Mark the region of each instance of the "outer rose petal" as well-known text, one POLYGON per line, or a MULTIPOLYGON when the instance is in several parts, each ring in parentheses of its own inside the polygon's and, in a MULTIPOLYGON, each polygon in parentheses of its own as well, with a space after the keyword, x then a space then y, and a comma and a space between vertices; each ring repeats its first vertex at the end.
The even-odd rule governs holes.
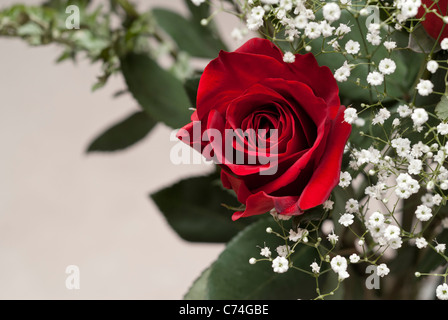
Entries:
POLYGON ((351 132, 351 127, 348 123, 344 122, 344 113, 345 107, 341 106, 336 118, 333 122, 333 126, 328 137, 327 147, 317 168, 301 195, 298 204, 301 209, 306 210, 321 204, 327 200, 333 188, 338 184, 339 180, 343 151, 347 140, 351 132))
MULTIPOLYGON (((241 51, 247 50, 249 53, 237 51, 231 52, 221 51, 218 57, 210 62, 205 69, 199 84, 197 102, 198 118, 202 119, 212 108, 223 112, 229 102, 240 95, 249 87, 263 79, 272 78, 278 78, 302 82, 312 88, 317 96, 323 98, 329 106, 339 106, 338 87, 330 69, 325 66, 320 67, 312 54, 296 55, 296 61, 290 65, 279 60, 278 51, 272 48, 272 44, 269 40, 256 38, 250 40, 243 46, 241 51), (255 48, 263 54, 251 53, 255 48), (273 56, 263 55, 267 53, 273 56)), ((331 107, 333 116, 337 113, 337 108, 331 107)))
MULTIPOLYGON (((425 15, 425 20, 421 22, 424 28, 431 37, 438 40, 440 43, 443 39, 448 37, 448 27, 444 24, 443 20, 433 13, 429 13, 425 15)), ((422 4, 424 4, 429 8, 437 10, 440 15, 444 16, 448 16, 448 0, 440 0, 435 4, 433 5, 434 1, 430 0, 422 0, 422 4)), ((425 9, 421 5, 418 12, 417 18, 421 18, 425 13, 425 9)))

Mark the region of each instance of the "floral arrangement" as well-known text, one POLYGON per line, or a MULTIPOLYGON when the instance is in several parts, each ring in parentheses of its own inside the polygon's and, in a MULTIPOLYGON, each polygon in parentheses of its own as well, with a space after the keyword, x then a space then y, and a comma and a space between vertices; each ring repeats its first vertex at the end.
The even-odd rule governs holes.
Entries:
MULTIPOLYGON (((143 138, 159 120, 176 130, 171 138, 176 142, 170 159, 176 163, 205 160, 215 167, 210 175, 190 178, 150 195, 176 232, 185 240, 196 242, 226 242, 227 246, 218 259, 201 274, 186 294, 186 299, 448 299, 448 258, 446 248, 448 237, 448 168, 448 95, 446 87, 448 79, 448 1, 405 0, 385 1, 343 0, 336 1, 297 0, 186 0, 191 16, 186 18, 166 9, 156 9, 141 15, 129 1, 112 1, 114 10, 123 20, 121 29, 97 28, 98 12, 81 33, 52 30, 58 24, 37 24, 40 31, 29 25, 39 15, 34 11, 23 24, 17 18, 26 8, 15 8, 16 19, 0 18, 0 34, 31 39, 38 44, 50 33, 49 42, 68 44, 63 59, 83 51, 103 62, 106 70, 100 86, 115 72, 122 72, 129 90, 143 110, 110 129, 91 143, 89 152, 123 149, 143 138), (220 14, 232 14, 240 21, 230 35, 242 45, 230 52, 220 38, 214 19, 220 14), (195 70, 189 62, 192 57, 207 58, 204 70, 195 70), (166 54, 173 60, 170 70, 160 66, 156 58, 166 54)), ((47 6, 45 13, 54 12, 56 6, 47 6)))

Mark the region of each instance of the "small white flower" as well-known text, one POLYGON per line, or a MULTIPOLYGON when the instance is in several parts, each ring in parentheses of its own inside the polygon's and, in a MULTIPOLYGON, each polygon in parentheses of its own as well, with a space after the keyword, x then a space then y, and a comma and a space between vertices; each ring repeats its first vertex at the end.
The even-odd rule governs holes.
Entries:
POLYGON ((320 266, 315 262, 313 262, 310 266, 312 270, 313 273, 318 274, 320 271, 320 266))
POLYGON ((354 215, 353 215, 349 213, 346 213, 342 215, 338 221, 341 224, 346 227, 347 227, 352 224, 353 224, 354 220, 354 215))
POLYGON ((334 201, 330 200, 326 200, 323 204, 323 208, 326 210, 331 210, 333 209, 334 201))
POLYGON ((336 34, 339 38, 343 38, 342 37, 350 32, 351 32, 351 28, 348 25, 341 23, 335 31, 335 36, 336 34))
POLYGON ((420 173, 422 169, 422 161, 418 159, 414 159, 410 161, 408 168, 408 172, 411 174, 420 174, 420 173))
POLYGON ((256 6, 258 7, 254 7, 251 11, 251 16, 255 19, 259 20, 263 19, 264 13, 265 15, 265 10, 260 6, 256 6))
POLYGON ((333 35, 333 30, 334 32, 335 27, 333 27, 326 21, 324 20, 320 22, 320 27, 321 33, 323 37, 329 37, 333 35))
POLYGON ((285 257, 279 256, 273 260, 272 265, 273 271, 277 273, 282 273, 286 272, 289 268, 289 262, 285 257))
POLYGON ((428 60, 427 66, 427 70, 432 73, 435 73, 437 70, 439 66, 439 65, 436 61, 432 60, 430 60, 429 62, 428 60))
POLYGON ((290 252, 290 247, 286 245, 281 245, 276 248, 276 250, 279 256, 284 257, 286 257, 290 252))
MULTIPOLYGON (((443 198, 438 194, 435 194, 432 199, 432 202, 435 206, 439 206, 443 198)), ((448 223, 448 218, 443 219, 446 220, 448 223)), ((443 223, 443 220, 442 221, 443 223)), ((448 229, 448 226, 447 227, 448 229)))
POLYGON ((397 44, 396 46, 396 42, 392 41, 385 41, 383 44, 386 48, 389 52, 390 51, 396 48, 397 44))
POLYGON ((191 0, 194 5, 199 6, 206 1, 204 0, 191 0))
POLYGON ((283 61, 286 63, 294 63, 295 61, 295 55, 291 52, 287 51, 289 52, 285 52, 283 56, 283 61))
POLYGON ((351 70, 349 66, 345 63, 344 64, 344 65, 337 69, 334 74, 335 79, 339 82, 346 82, 351 73, 351 70))
POLYGON ((306 26, 304 31, 306 36, 310 39, 316 39, 321 36, 321 30, 320 25, 316 22, 309 22, 306 26))
POLYGON ((335 273, 340 273, 338 272, 346 271, 347 267, 347 259, 339 255, 338 255, 332 258, 330 263, 331 267, 335 273))
POLYGON ((352 124, 358 119, 357 110, 354 108, 348 107, 344 112, 344 121, 350 124, 352 124))
POLYGON ((348 200, 345 205, 345 209, 347 213, 355 213, 359 212, 359 202, 356 200, 352 198, 348 200))
POLYGON ((360 46, 359 42, 351 40, 350 40, 346 42, 345 48, 346 52, 350 54, 357 54, 360 50, 360 46))
POLYGON ((350 255, 349 259, 350 261, 350 263, 356 263, 360 261, 360 259, 359 255, 358 255, 354 253, 355 254, 350 255))
POLYGON ((419 126, 425 123, 429 118, 428 113, 422 108, 416 108, 413 112, 411 116, 415 126, 419 126))
POLYGON ((388 241, 399 238, 400 236, 400 230, 397 226, 393 225, 389 225, 384 231, 384 236, 388 241))
POLYGON ((346 270, 338 272, 338 281, 342 281, 350 276, 348 272, 346 270))
POLYGON ((426 248, 427 244, 428 244, 426 240, 422 237, 418 237, 420 238, 416 238, 415 245, 416 243, 417 248, 422 249, 422 248, 426 248))
POLYGON ((340 177, 339 186, 343 187, 344 188, 350 185, 352 178, 349 172, 344 171, 346 172, 341 172, 340 177))
POLYGON ((328 233, 327 240, 333 245, 334 245, 338 242, 339 236, 338 236, 333 232, 329 234, 328 233))
POLYGON ((384 264, 380 264, 377 268, 376 272, 378 276, 383 277, 387 275, 390 271, 390 270, 387 266, 387 265, 383 263, 384 264))
POLYGON ((390 248, 395 250, 401 248, 403 242, 401 238, 397 238, 395 239, 390 240, 386 243, 388 244, 390 248))
POLYGON ((406 105, 400 105, 397 110, 399 113, 400 117, 404 118, 407 117, 412 114, 412 109, 408 108, 410 107, 406 105))
POLYGON ((372 121, 372 124, 384 124, 384 121, 388 119, 390 117, 391 113, 385 108, 381 108, 372 121))
POLYGON ((381 41, 381 36, 376 31, 375 33, 369 32, 366 36, 366 40, 373 45, 376 45, 374 46, 380 45, 381 41))
POLYGON ((263 20, 261 19, 254 18, 253 16, 249 16, 246 21, 247 27, 248 30, 255 31, 259 29, 263 24, 263 20))
POLYGON ((445 123, 444 122, 440 123, 437 127, 437 131, 439 134, 446 135, 448 134, 448 123, 445 123))
MULTIPOLYGON (((391 141, 392 148, 396 149, 397 154, 402 157, 407 157, 409 154, 411 147, 410 148, 411 141, 407 138, 396 138, 391 141)), ((406 177, 406 181, 408 181, 407 179, 406 177)))
POLYGON ((376 71, 372 71, 374 72, 370 72, 367 77, 367 81, 370 85, 374 86, 378 86, 382 84, 384 80, 384 75, 376 71))
POLYGON ((446 244, 436 244, 438 245, 434 247, 437 253, 439 253, 443 254, 446 249, 446 244))
POLYGON ((323 7, 323 15, 326 21, 330 22, 330 23, 339 19, 341 15, 341 11, 338 4, 333 2, 332 2, 325 4, 323 7))
POLYGON ((386 75, 389 75, 395 72, 396 68, 396 64, 392 59, 386 58, 380 61, 378 68, 380 72, 386 75))
POLYGON ((298 240, 303 240, 307 237, 309 233, 308 230, 302 228, 298 228, 297 232, 291 229, 289 232, 289 240, 295 242, 300 241, 298 240))
POLYGON ((421 197, 422 204, 426 205, 427 207, 432 208, 434 205, 433 201, 433 197, 432 194, 428 193, 421 197))
POLYGON ((250 265, 251 263, 252 265, 256 263, 256 259, 254 258, 250 258, 249 261, 250 265))
POLYGON ((294 18, 294 26, 299 29, 304 29, 306 26, 308 22, 307 16, 301 13, 302 14, 300 14, 294 18))
POLYGON ((436 291, 436 295, 438 299, 443 300, 448 300, 448 285, 446 283, 440 284, 442 285, 437 286, 436 291))
POLYGON ((383 214, 379 212, 376 211, 371 214, 368 221, 373 226, 380 226, 384 224, 385 218, 383 214))
POLYGON ((417 85, 416 87, 418 91, 418 93, 422 96, 427 96, 433 92, 434 85, 433 84, 430 80, 426 80, 420 79, 420 81, 417 85))
POLYGON ((425 205, 419 205, 416 210, 415 212, 417 219, 419 219, 421 221, 428 221, 432 216, 432 212, 430 208, 425 205))
POLYGON ((401 8, 401 12, 405 19, 414 17, 417 15, 419 6, 417 6, 411 1, 406 1, 402 4, 401 8))
POLYGON ((269 248, 267 247, 265 247, 261 249, 260 254, 261 255, 268 258, 269 257, 271 256, 271 252, 269 248))
POLYGON ((445 38, 441 41, 440 45, 443 50, 448 50, 448 38, 445 38))

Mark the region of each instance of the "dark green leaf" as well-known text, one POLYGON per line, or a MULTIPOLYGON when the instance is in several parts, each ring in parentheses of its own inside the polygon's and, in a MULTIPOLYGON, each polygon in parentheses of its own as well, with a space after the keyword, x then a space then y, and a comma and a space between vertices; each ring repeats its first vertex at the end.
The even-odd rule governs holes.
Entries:
POLYGON ((409 34, 408 48, 415 52, 427 54, 431 52, 436 52, 441 49, 438 43, 435 39, 428 35, 423 26, 420 25, 414 29, 412 33, 409 34))
POLYGON ((448 119, 448 97, 445 95, 444 94, 441 98, 440 102, 437 104, 435 110, 436 114, 440 120, 444 121, 448 119))
POLYGON ((186 80, 184 84, 184 87, 188 95, 190 100, 193 107, 196 107, 196 99, 199 83, 201 77, 202 76, 198 75, 196 76, 195 76, 186 80))
MULTIPOLYGON (((259 256, 259 246, 264 246, 264 242, 272 249, 284 243, 281 239, 272 234, 267 234, 265 229, 269 226, 275 229, 274 220, 270 217, 261 220, 247 227, 232 240, 214 263, 208 276, 208 290, 207 297, 212 300, 219 299, 227 300, 232 299, 240 300, 265 299, 308 299, 317 297, 315 280, 313 276, 291 268, 286 273, 280 274, 273 272, 271 262, 261 261, 253 265, 249 264, 249 258, 259 256)), ((303 245, 299 245, 292 256, 292 260, 295 266, 308 270, 310 265, 316 258, 316 252, 314 248, 303 245)))
POLYGON ((138 111, 129 116, 125 119, 114 125, 108 129, 95 139, 89 146, 87 152, 105 152, 122 150, 133 145, 145 137, 153 128, 156 124, 156 121, 152 120, 144 111, 138 111))
POLYGON ((226 45, 222 40, 219 33, 219 29, 216 25, 213 19, 209 19, 211 15, 210 9, 211 7, 208 3, 204 3, 199 6, 194 5, 191 0, 184 0, 186 3, 191 15, 190 20, 195 26, 201 34, 205 41, 214 47, 218 50, 228 50, 226 45), (201 20, 204 19, 208 19, 208 25, 204 26, 201 26, 201 20))
POLYGON ((191 113, 188 109, 190 106, 190 101, 183 87, 183 83, 167 71, 161 68, 153 59, 146 55, 142 54, 127 54, 121 61, 121 68, 129 90, 140 105, 153 119, 163 122, 170 127, 175 128, 180 128, 189 122, 191 113))
POLYGON ((187 300, 203 300, 207 299, 206 295, 208 283, 208 278, 212 268, 208 268, 201 274, 199 278, 195 280, 195 281, 187 293, 185 294, 184 299, 187 300))
POLYGON ((227 242, 236 234, 254 220, 254 218, 248 218, 232 221, 231 217, 233 212, 222 206, 222 202, 229 205, 237 204, 235 197, 220 186, 219 177, 216 173, 211 175, 191 178, 183 180, 165 189, 159 191, 151 195, 151 197, 165 217, 173 229, 184 239, 188 241, 199 242, 227 242))
POLYGON ((163 8, 154 8, 152 12, 158 24, 175 42, 181 51, 182 50, 193 56, 204 58, 215 58, 218 54, 220 49, 224 49, 223 46, 215 41, 211 41, 207 36, 206 27, 203 26, 193 21, 190 21, 177 13, 163 8))

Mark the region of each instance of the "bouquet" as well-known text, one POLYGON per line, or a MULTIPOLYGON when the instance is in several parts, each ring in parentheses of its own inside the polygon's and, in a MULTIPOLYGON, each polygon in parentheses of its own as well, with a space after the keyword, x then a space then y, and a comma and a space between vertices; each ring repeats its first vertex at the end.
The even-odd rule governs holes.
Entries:
POLYGON ((104 72, 93 88, 100 89, 115 72, 123 73, 127 88, 143 109, 93 140, 87 151, 100 152, 122 150, 143 138, 158 121, 173 128, 170 160, 174 163, 208 163, 213 169, 209 175, 188 178, 150 195, 174 230, 187 242, 226 242, 226 248, 212 265, 207 266, 185 294, 187 300, 226 299, 448 299, 448 258, 446 248, 448 237, 448 171, 447 166, 448 144, 448 1, 406 0, 384 1, 345 0, 333 1, 297 0, 184 0, 191 16, 186 17, 164 8, 156 8, 141 14, 130 1, 111 1, 110 13, 88 12, 89 1, 49 1, 38 10, 18 5, 0 13, 0 35, 21 37, 34 45, 56 42, 66 47, 60 60, 72 58, 84 51, 90 59, 103 62, 104 72), (57 14, 70 3, 76 3, 86 17, 83 27, 75 31, 62 28, 57 14), (237 22, 230 35, 239 45, 236 50, 228 50, 215 23, 219 15, 234 15, 237 22), (107 19, 113 14, 121 18, 122 25, 114 30, 107 19), (157 59, 167 55, 171 60, 170 67, 162 66, 157 59), (205 67, 193 67, 194 58, 206 59, 205 67))

